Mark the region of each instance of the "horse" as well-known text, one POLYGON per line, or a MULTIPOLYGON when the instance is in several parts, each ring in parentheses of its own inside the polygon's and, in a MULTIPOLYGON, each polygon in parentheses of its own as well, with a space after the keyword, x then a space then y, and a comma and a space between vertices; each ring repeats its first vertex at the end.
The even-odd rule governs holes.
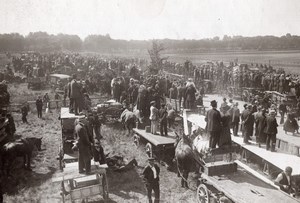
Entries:
POLYGON ((2 170, 4 173, 6 161, 7 163, 8 161, 6 169, 7 175, 11 174, 10 173, 10 169, 13 162, 17 157, 23 157, 24 161, 23 165, 25 169, 30 170, 31 170, 30 164, 32 153, 35 146, 40 152, 41 150, 42 138, 28 137, 29 138, 24 138, 16 140, 15 141, 4 144, 0 150, 0 152, 2 159, 2 170))
POLYGON ((187 181, 189 173, 194 165, 193 151, 191 141, 186 135, 183 135, 181 139, 178 135, 175 144, 174 142, 175 150, 175 159, 177 164, 178 176, 179 178, 181 175, 181 186, 184 187, 188 188, 188 184, 187 181))

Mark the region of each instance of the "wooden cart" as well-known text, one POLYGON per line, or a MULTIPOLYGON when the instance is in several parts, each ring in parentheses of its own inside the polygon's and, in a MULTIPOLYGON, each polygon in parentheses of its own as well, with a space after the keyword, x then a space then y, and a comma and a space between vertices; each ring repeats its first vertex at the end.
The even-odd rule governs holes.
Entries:
POLYGON ((154 155, 160 156, 160 157, 170 153, 172 154, 173 153, 174 155, 174 149, 175 149, 174 145, 176 138, 175 133, 171 132, 170 131, 169 136, 166 136, 154 135, 150 133, 145 130, 134 128, 133 130, 135 135, 134 136, 134 141, 138 146, 142 141, 146 142, 145 149, 148 156, 151 157, 154 155))
MULTIPOLYGON (((195 154, 195 159, 201 166, 201 176, 199 179, 199 184, 197 188, 197 203, 227 202, 224 199, 228 202, 243 203, 268 203, 266 202, 279 203, 284 202, 295 203, 299 201, 280 190, 274 185, 272 181, 264 177, 257 172, 238 161, 233 161, 230 153, 234 153, 239 146, 234 142, 230 148, 219 148, 210 150, 207 154, 195 154)), ((185 134, 191 134, 191 123, 203 129, 205 128, 205 123, 204 116, 185 110, 183 113, 184 127, 185 134)))
POLYGON ((56 175, 52 180, 52 182, 61 182, 61 191, 62 201, 65 202, 66 197, 70 196, 70 200, 72 203, 78 200, 83 200, 87 202, 87 198, 97 195, 102 195, 104 201, 108 201, 108 183, 106 175, 106 169, 109 167, 105 164, 100 166, 98 162, 92 161, 91 170, 91 174, 87 175, 79 173, 78 166, 78 151, 73 151, 72 147, 75 140, 74 137, 75 120, 79 116, 69 113, 69 109, 62 107, 60 116, 62 132, 61 140, 61 144, 59 148, 59 156, 58 154, 59 165, 61 172, 56 175))
POLYGON ((61 190, 62 202, 65 202, 68 197, 72 203, 78 200, 82 200, 88 203, 88 198, 90 198, 97 195, 101 195, 105 202, 107 202, 109 193, 108 188, 108 183, 106 174, 106 170, 108 167, 106 164, 100 165, 96 163, 96 162, 92 164, 91 175, 79 174, 78 169, 78 162, 72 163, 67 163, 63 172, 58 173, 52 180, 52 182, 61 182, 61 190))
POLYGON ((202 203, 220 202, 220 198, 228 198, 231 202, 240 203, 268 203, 266 202, 279 203, 284 202, 295 203, 300 202, 294 198, 273 186, 264 182, 244 169, 240 167, 238 167, 236 172, 223 175, 215 176, 209 176, 204 173, 201 174, 200 183, 197 189, 197 202, 202 203))

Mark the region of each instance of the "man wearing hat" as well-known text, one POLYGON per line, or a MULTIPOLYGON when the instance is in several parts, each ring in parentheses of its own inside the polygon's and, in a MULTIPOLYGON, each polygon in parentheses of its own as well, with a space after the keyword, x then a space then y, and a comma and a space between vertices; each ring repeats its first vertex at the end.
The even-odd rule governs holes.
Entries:
POLYGON ((79 162, 78 160, 79 173, 84 173, 89 174, 91 170, 91 143, 86 129, 83 122, 84 116, 80 116, 75 122, 76 123, 75 128, 75 136, 77 139, 77 145, 79 152, 79 162))
POLYGON ((246 109, 242 112, 241 117, 243 129, 242 128, 243 134, 243 140, 244 144, 250 144, 249 141, 252 138, 249 138, 253 135, 254 125, 254 117, 252 109, 252 105, 247 105, 246 109))
POLYGON ((208 131, 210 135, 209 146, 211 148, 216 148, 216 145, 219 144, 220 134, 222 130, 221 114, 220 113, 217 109, 217 103, 214 99, 211 103, 212 109, 210 109, 207 113, 205 120, 207 123, 207 131, 208 131))
MULTIPOLYGON (((82 103, 81 105, 80 99, 82 99, 81 88, 79 84, 77 83, 76 78, 77 78, 76 74, 73 74, 73 78, 71 82, 70 81, 69 92, 69 98, 72 98, 72 102, 74 102, 74 106, 73 104, 71 105, 70 103, 70 113, 75 113, 75 115, 78 115, 80 111, 81 113, 82 107, 82 103)), ((71 100, 70 101, 71 103, 71 100)))
POLYGON ((270 147, 272 152, 274 152, 275 151, 276 135, 278 133, 277 128, 278 126, 277 121, 275 117, 276 113, 275 110, 271 110, 269 113, 269 116, 266 117, 266 122, 264 130, 264 132, 267 136, 266 141, 266 150, 270 150, 270 147))
POLYGON ((148 159, 148 165, 144 168, 143 175, 143 179, 147 190, 147 194, 149 202, 150 203, 152 203, 152 189, 154 192, 154 197, 155 195, 154 203, 159 203, 160 196, 159 181, 159 177, 160 169, 158 165, 154 163, 154 157, 153 159, 152 157, 148 159))
POLYGON ((274 182, 275 185, 279 186, 281 190, 289 194, 290 194, 292 187, 292 175, 291 177, 292 172, 292 168, 289 166, 287 166, 284 171, 279 174, 278 175, 275 181, 274 182))
POLYGON ((160 135, 163 136, 165 135, 166 136, 168 135, 167 124, 167 119, 168 113, 164 103, 161 104, 161 109, 159 111, 159 117, 160 131, 160 135))

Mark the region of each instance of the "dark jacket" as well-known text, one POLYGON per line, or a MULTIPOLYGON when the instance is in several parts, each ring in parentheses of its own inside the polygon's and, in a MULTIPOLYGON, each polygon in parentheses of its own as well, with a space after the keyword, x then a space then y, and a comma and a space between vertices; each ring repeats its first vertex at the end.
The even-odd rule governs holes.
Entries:
POLYGON ((264 129, 264 133, 269 134, 277 134, 277 129, 278 125, 275 117, 267 116, 266 119, 266 127, 264 129))
POLYGON ((160 109, 159 112, 159 118, 160 122, 167 121, 167 117, 168 113, 166 109, 164 108, 162 109, 160 109))
POLYGON ((43 105, 43 103, 42 99, 37 99, 36 101, 36 105, 37 109, 42 109, 43 105))
POLYGON ((91 154, 90 153, 91 142, 90 141, 87 133, 83 123, 78 123, 75 127, 75 135, 78 141, 78 145, 79 152, 80 154, 87 158, 90 157, 91 154))
POLYGON ((154 180, 154 175, 152 170, 150 166, 148 164, 145 168, 143 172, 143 179, 146 185, 149 184, 151 184, 155 182, 155 181, 159 181, 159 177, 160 169, 157 164, 154 164, 154 166, 156 170, 157 174, 157 178, 155 179, 154 180))
POLYGON ((241 119, 243 123, 244 127, 244 130, 249 132, 251 135, 253 132, 254 123, 255 119, 254 121, 254 116, 252 112, 251 112, 247 109, 243 111, 241 115, 241 119))
POLYGON ((195 95, 196 91, 196 90, 193 86, 189 86, 189 88, 188 86, 185 92, 185 95, 186 101, 195 101, 196 99, 195 95))
POLYGON ((219 111, 215 109, 212 109, 208 111, 206 116, 205 120, 207 123, 207 131, 209 132, 216 131, 220 131, 222 127, 221 118, 220 112, 219 111))
POLYGON ((72 80, 69 87, 69 97, 72 98, 80 98, 82 96, 81 93, 81 88, 79 84, 78 84, 76 80, 72 80))

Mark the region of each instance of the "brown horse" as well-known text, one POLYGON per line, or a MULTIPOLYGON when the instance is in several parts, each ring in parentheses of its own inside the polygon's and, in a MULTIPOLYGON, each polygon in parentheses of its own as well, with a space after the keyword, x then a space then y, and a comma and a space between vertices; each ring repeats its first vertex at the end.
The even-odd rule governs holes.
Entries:
POLYGON ((188 188, 188 182, 187 184, 188 175, 194 165, 195 161, 193 157, 193 151, 191 141, 187 136, 183 135, 182 138, 177 137, 177 140, 174 145, 176 147, 175 150, 175 157, 177 165, 178 175, 179 176, 181 176, 181 186, 184 187, 188 188))
POLYGON ((23 157, 24 159, 24 168, 30 170, 31 170, 30 165, 31 158, 34 147, 37 147, 38 151, 41 151, 42 138, 28 137, 30 138, 24 138, 11 142, 9 142, 2 146, 1 150, 2 164, 2 170, 4 173, 6 161, 7 163, 6 172, 8 176, 10 173, 10 169, 13 162, 16 158, 17 157, 23 157))

